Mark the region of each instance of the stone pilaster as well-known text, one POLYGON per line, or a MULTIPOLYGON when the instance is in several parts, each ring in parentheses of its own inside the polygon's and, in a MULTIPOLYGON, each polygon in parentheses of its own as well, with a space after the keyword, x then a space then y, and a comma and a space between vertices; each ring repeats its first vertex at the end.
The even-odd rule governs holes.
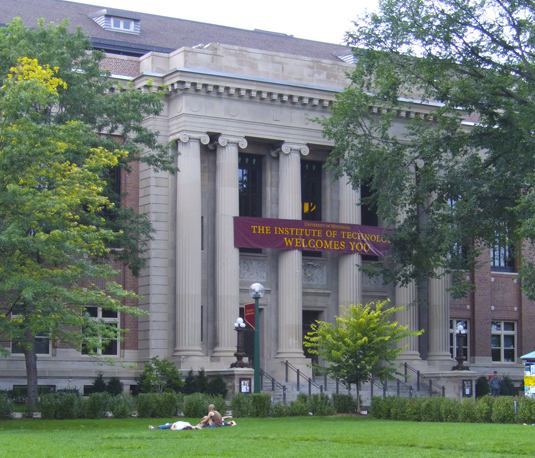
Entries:
POLYGON ((429 279, 429 346, 428 361, 445 369, 451 366, 451 356, 449 352, 449 318, 450 296, 448 289, 450 285, 450 276, 444 273, 443 268, 436 271, 437 278, 429 279))
POLYGON ((233 354, 236 350, 236 339, 233 324, 239 312, 239 250, 234 245, 233 218, 239 215, 238 160, 238 148, 246 148, 247 142, 243 137, 233 137, 221 135, 218 139, 217 145, 216 174, 216 213, 215 224, 216 248, 215 257, 217 334, 217 345, 212 356, 233 358, 233 354))
POLYGON ((177 165, 179 171, 176 175, 177 188, 176 205, 176 341, 175 356, 202 356, 201 339, 201 239, 201 180, 200 145, 209 143, 209 138, 206 134, 194 133, 181 133, 178 137, 178 152, 177 165))
MULTIPOLYGON (((362 258, 360 254, 356 253, 354 254, 346 254, 340 255, 338 265, 338 297, 339 313, 344 313, 344 309, 351 304, 362 303, 362 277, 361 268, 362 258)), ((339 180, 339 222, 350 224, 361 224, 361 216, 360 189, 354 190, 351 185, 347 176, 343 175, 339 180)))
MULTIPOLYGON (((406 326, 413 331, 418 329, 418 308, 415 282, 413 281, 404 286, 396 285, 395 292, 395 306, 404 306, 404 310, 397 313, 396 318, 399 324, 406 326)), ((416 336, 404 338, 400 343, 403 349, 403 350, 399 357, 400 360, 420 360, 418 341, 418 337, 416 336)))
MULTIPOLYGON (((302 339, 302 253, 297 250, 280 250, 278 261, 278 346, 277 357, 282 359, 297 358, 303 358, 302 339)), ((307 156, 309 152, 307 145, 284 143, 278 151, 279 157, 279 219, 301 219, 302 213, 301 204, 301 174, 300 155, 307 156)))

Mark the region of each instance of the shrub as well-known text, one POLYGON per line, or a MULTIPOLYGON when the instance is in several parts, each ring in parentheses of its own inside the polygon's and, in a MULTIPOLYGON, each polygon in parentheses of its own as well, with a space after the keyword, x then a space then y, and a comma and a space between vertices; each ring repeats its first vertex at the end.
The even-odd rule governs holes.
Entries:
POLYGON ((406 410, 405 415, 405 419, 411 421, 420 421, 420 409, 418 400, 413 398, 408 398, 405 406, 406 410))
POLYGON ((518 394, 518 389, 515 387, 513 382, 510 377, 506 376, 504 376, 501 381, 500 388, 500 395, 505 396, 514 396, 518 394))
POLYGON ((271 407, 271 396, 266 393, 255 393, 250 395, 251 401, 251 416, 256 417, 266 417, 270 415, 271 407))
POLYGON ((221 376, 217 376, 210 379, 207 386, 207 393, 213 395, 220 396, 224 398, 226 397, 228 390, 226 384, 224 380, 221 376))
POLYGON ((447 422, 455 422, 459 421, 460 413, 460 402, 452 399, 445 398, 441 398, 440 408, 440 412, 442 419, 442 421, 447 422))
POLYGON ((376 418, 381 419, 390 419, 390 411, 389 407, 388 398, 377 397, 373 397, 371 407, 371 415, 376 418))
POLYGON ((459 410, 459 421, 464 422, 476 422, 477 420, 476 405, 476 401, 472 399, 465 399, 460 403, 459 410))
POLYGON ((332 394, 332 403, 336 412, 339 413, 356 413, 356 403, 352 396, 344 394, 332 394))
POLYGON ((441 406, 443 398, 426 398, 422 400, 420 406, 420 415, 421 421, 437 422, 442 421, 441 406))
POLYGON ((187 375, 184 381, 183 386, 181 391, 185 394, 193 394, 195 391, 195 375, 193 374, 193 370, 190 370, 187 375))
POLYGON ((12 403, 11 401, 6 394, 2 393, 0 395, 0 418, 9 418, 12 412, 12 403))
POLYGON ((98 392, 90 395, 85 401, 84 405, 84 409, 85 417, 90 418, 101 418, 105 417, 107 412, 110 411, 110 408, 112 396, 108 393, 104 392, 98 392))
POLYGON ((393 420, 406 420, 406 398, 398 398, 396 397, 389 400, 390 404, 390 418, 393 420))
POLYGON ((306 395, 299 395, 297 399, 289 404, 289 415, 294 416, 301 416, 308 415, 309 411, 306 395))
POLYGON ((156 356, 145 364, 143 373, 139 376, 137 380, 140 393, 149 393, 169 391, 179 392, 182 389, 183 383, 179 372, 175 365, 170 361, 165 359, 161 360, 156 356))
POLYGON ((208 380, 205 374, 205 373, 204 369, 201 369, 195 377, 194 379, 195 391, 193 392, 203 393, 207 393, 208 391, 208 380))
POLYGON ((490 392, 490 388, 489 383, 487 378, 483 376, 480 376, 476 381, 475 390, 476 398, 480 398, 489 394, 490 392))
POLYGON ((106 382, 104 381, 103 374, 99 373, 93 382, 92 385, 91 393, 95 393, 106 392, 106 382))
POLYGON ((271 413, 273 417, 284 417, 289 416, 290 412, 289 413, 289 408, 286 404, 279 403, 272 406, 272 408, 271 413))
POLYGON ((184 403, 183 412, 185 417, 194 418, 199 418, 205 416, 207 413, 207 406, 211 403, 209 398, 205 394, 199 393, 194 393, 184 397, 184 403))
POLYGON ((78 394, 61 392, 59 393, 51 393, 40 396, 39 407, 43 418, 56 419, 66 419, 79 418, 82 413, 82 403, 78 394))
POLYGON ((491 419, 493 423, 514 423, 516 419, 515 417, 513 397, 499 397, 495 398, 492 404, 492 408, 491 419))
POLYGON ((140 393, 135 399, 135 403, 137 411, 139 417, 145 417, 143 418, 158 416, 158 402, 156 393, 140 393))
POLYGON ((178 405, 178 398, 176 393, 170 392, 162 393, 154 395, 154 400, 155 404, 154 409, 155 416, 164 417, 172 417, 177 415, 178 405))
POLYGON ((521 423, 526 423, 531 424, 535 423, 535 399, 525 398, 519 398, 518 403, 518 408, 517 421, 521 423))
POLYGON ((125 418, 130 416, 132 412, 133 406, 132 398, 126 394, 120 394, 113 397, 110 401, 109 408, 115 418, 125 418))
POLYGON ((490 396, 485 396, 481 398, 476 402, 475 411, 475 421, 481 423, 491 423, 492 405, 494 398, 490 396))
POLYGON ((240 394, 235 395, 231 402, 231 407, 233 416, 237 418, 238 417, 246 417, 252 415, 252 403, 250 394, 240 394))
POLYGON ((112 396, 116 396, 122 393, 123 391, 123 383, 116 377, 111 377, 107 383, 105 389, 105 391, 112 395, 112 396))

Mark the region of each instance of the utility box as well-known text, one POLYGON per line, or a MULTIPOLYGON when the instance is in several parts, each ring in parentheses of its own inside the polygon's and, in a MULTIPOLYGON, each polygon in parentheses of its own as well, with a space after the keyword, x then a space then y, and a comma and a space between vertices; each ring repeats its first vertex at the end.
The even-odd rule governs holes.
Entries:
POLYGON ((534 351, 521 357, 524 363, 524 383, 525 397, 535 398, 535 351, 534 351))

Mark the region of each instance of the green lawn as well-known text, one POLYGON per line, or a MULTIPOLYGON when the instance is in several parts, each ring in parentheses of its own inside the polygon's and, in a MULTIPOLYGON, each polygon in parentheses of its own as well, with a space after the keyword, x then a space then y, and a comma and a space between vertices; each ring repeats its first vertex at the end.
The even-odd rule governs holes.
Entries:
POLYGON ((154 419, 100 420, 18 420, 0 421, 0 457, 133 457, 140 456, 163 457, 191 456, 268 457, 351 457, 355 456, 406 457, 470 457, 535 456, 535 426, 484 424, 396 422, 352 417, 291 417, 293 418, 241 419, 237 427, 195 431, 148 431, 148 423, 157 424, 167 421, 154 419))

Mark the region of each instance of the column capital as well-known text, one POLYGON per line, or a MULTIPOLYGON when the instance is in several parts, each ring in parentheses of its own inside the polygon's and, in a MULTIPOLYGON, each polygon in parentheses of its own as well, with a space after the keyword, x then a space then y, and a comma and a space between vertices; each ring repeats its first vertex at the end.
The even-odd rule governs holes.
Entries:
POLYGON ((246 148, 248 144, 247 140, 243 137, 233 136, 229 136, 223 134, 218 137, 217 142, 219 146, 225 147, 229 144, 236 144, 242 149, 246 148))
POLYGON ((276 157, 282 153, 288 155, 292 152, 296 152, 302 156, 306 156, 310 153, 309 147, 305 144, 291 143, 285 142, 277 148, 271 151, 271 156, 276 157))
POLYGON ((197 140, 204 145, 208 144, 210 140, 208 135, 206 133, 200 132, 183 131, 170 136, 170 142, 175 140, 182 143, 187 143, 193 140, 197 140))

